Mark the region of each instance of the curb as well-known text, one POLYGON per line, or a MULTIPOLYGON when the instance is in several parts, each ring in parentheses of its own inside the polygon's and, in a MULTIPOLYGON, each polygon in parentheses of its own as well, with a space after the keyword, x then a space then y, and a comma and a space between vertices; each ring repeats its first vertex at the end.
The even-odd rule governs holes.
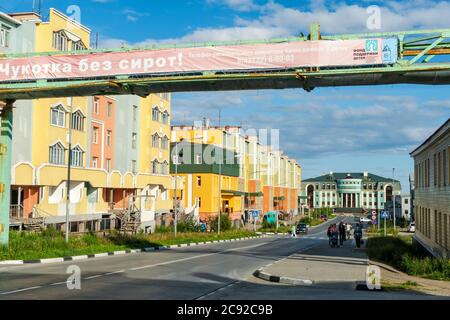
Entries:
POLYGON ((369 288, 365 282, 356 282, 354 285, 354 290, 361 291, 383 291, 383 289, 382 287, 378 288, 369 288))
POLYGON ((300 279, 273 275, 266 273, 262 271, 261 272, 262 268, 260 268, 253 273, 254 276, 261 279, 272 282, 281 283, 292 285, 308 286, 312 286, 314 284, 314 280, 300 279))
POLYGON ((251 239, 262 238, 266 235, 261 235, 259 236, 237 238, 222 240, 215 240, 200 242, 180 244, 174 245, 153 247, 149 247, 141 249, 133 249, 118 251, 93 254, 82 255, 76 256, 71 256, 56 258, 52 258, 29 260, 8 260, 0 261, 0 265, 13 265, 34 264, 38 264, 59 263, 69 261, 75 261, 103 257, 118 255, 139 253, 171 249, 183 247, 194 246, 206 244, 220 243, 227 242, 247 240, 251 239))

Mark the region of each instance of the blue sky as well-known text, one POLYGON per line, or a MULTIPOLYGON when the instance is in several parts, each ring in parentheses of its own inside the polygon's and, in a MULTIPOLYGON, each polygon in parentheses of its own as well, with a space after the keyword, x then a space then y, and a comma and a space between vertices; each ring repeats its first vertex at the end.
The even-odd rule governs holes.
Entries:
MULTIPOLYGON (((173 95, 172 123, 191 123, 205 116, 216 122, 220 108, 222 124, 241 125, 245 128, 272 128, 280 130, 280 144, 285 153, 297 159, 303 167, 303 178, 313 177, 330 171, 368 171, 388 177, 392 177, 392 168, 396 167, 396 178, 401 180, 404 190, 408 190, 408 176, 414 168, 409 153, 450 117, 450 86, 387 85, 383 86, 329 88, 318 88, 308 94, 300 89, 195 93, 178 93, 173 95)), ((91 28, 93 37, 98 32, 100 47, 112 47, 153 43, 171 43, 282 37, 307 33, 310 22, 320 22, 323 34, 332 34, 367 32, 367 8, 372 5, 378 5, 381 11, 381 31, 394 31, 416 29, 449 28, 450 1, 355 1, 233 0, 80 0, 43 0, 43 17, 47 17, 49 8, 53 7, 69 15, 68 8, 72 5, 79 6, 81 22, 91 28)), ((0 10, 8 12, 32 10, 32 0, 0 0, 0 10)))

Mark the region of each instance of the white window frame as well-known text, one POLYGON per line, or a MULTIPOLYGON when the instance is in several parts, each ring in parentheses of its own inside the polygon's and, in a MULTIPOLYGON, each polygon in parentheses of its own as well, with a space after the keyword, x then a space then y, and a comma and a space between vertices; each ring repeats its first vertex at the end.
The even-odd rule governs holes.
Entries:
POLYGON ((99 158, 97 157, 93 157, 92 160, 92 167, 94 168, 98 168, 98 160, 99 158))
POLYGON ((49 163, 54 164, 60 165, 64 165, 65 163, 65 153, 66 149, 62 143, 58 142, 49 147, 49 163))
POLYGON ((107 172, 110 172, 111 170, 111 159, 106 159, 106 168, 107 172))
POLYGON ((137 147, 137 134, 138 133, 134 132, 132 134, 132 149, 136 149, 137 147))
POLYGON ((2 25, 0 29, 0 47, 5 47, 5 48, 9 47, 10 33, 10 29, 6 26, 2 25))
POLYGON ((63 51, 67 51, 68 49, 68 39, 65 34, 61 31, 56 31, 58 32, 53 32, 53 41, 52 45, 56 50, 63 51))
POLYGON ((78 111, 73 112, 71 116, 71 125, 72 129, 83 132, 84 130, 84 121, 85 117, 80 110, 76 110, 78 111))
POLYGON ((93 126, 92 131, 92 141, 94 144, 98 144, 99 138, 99 127, 93 126))
POLYGON ((66 122, 65 124, 66 118, 66 112, 62 105, 61 106, 60 104, 56 106, 51 108, 50 114, 51 118, 51 125, 63 128, 65 128, 66 122), (54 113, 56 113, 56 119, 55 117, 56 122, 55 124, 53 116, 54 113), (62 119, 62 124, 61 122, 62 119))
POLYGON ((106 133, 106 144, 108 147, 111 146, 112 140, 112 130, 107 130, 106 133))
POLYGON ((169 138, 167 136, 163 136, 161 139, 161 149, 167 150, 169 147, 169 138))
POLYGON ((71 165, 75 167, 82 167, 84 160, 83 162, 84 151, 78 146, 77 146, 71 150, 72 154, 71 159, 71 165))
POLYGON ((159 161, 156 159, 155 158, 152 162, 152 173, 155 174, 159 174, 159 161))
POLYGON ((158 133, 154 133, 152 136, 152 147, 155 148, 160 148, 160 137, 158 133))
POLYGON ((93 110, 95 114, 99 114, 99 99, 98 97, 94 97, 93 110))
POLYGON ((156 105, 152 110, 152 121, 159 121, 160 115, 159 117, 160 112, 158 107, 156 105))

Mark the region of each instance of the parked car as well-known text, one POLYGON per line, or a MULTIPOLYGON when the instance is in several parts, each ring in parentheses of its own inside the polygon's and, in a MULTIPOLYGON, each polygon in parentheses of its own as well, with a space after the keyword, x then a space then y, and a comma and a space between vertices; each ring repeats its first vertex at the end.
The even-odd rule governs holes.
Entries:
POLYGON ((407 230, 409 231, 407 232, 415 232, 415 222, 411 222, 409 225, 407 230))
POLYGON ((308 231, 308 225, 305 223, 298 223, 296 228, 296 232, 297 234, 304 233, 306 234, 308 231))
POLYGON ((361 217, 360 220, 361 223, 367 223, 371 222, 371 219, 370 219, 366 217, 361 217))

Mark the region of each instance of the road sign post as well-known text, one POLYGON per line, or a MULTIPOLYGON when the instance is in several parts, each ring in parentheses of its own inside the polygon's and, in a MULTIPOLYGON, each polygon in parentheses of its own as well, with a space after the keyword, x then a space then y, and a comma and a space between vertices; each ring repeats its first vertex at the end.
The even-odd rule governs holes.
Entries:
POLYGON ((386 211, 382 211, 380 215, 382 216, 380 217, 384 219, 384 234, 385 238, 387 236, 386 221, 388 217, 388 212, 386 211))

